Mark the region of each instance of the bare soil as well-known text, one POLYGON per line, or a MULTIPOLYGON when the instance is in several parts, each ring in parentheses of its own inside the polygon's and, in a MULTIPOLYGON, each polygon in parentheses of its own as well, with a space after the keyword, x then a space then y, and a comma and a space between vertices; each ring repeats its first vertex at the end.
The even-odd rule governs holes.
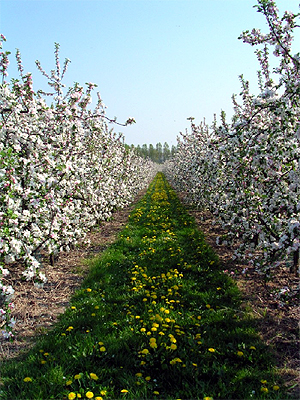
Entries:
MULTIPOLYGON (((235 279, 243 297, 243 309, 253 316, 256 327, 264 342, 268 344, 277 359, 277 366, 290 392, 295 398, 300 397, 299 328, 299 299, 293 295, 299 285, 299 277, 290 274, 288 270, 282 267, 275 270, 272 279, 268 283, 254 270, 232 259, 234 249, 222 245, 216 246, 216 237, 222 234, 220 227, 212 224, 212 216, 207 212, 202 212, 195 210, 189 210, 196 220, 198 226, 204 233, 208 244, 212 246, 218 255, 223 268, 235 279), (284 295, 278 295, 283 288, 288 288, 284 295)), ((104 251, 110 244, 114 242, 118 233, 124 226, 136 202, 145 194, 143 190, 133 204, 125 209, 115 212, 111 221, 105 222, 98 228, 89 233, 83 242, 70 252, 61 254, 54 266, 46 265, 47 282, 43 288, 34 287, 32 283, 20 280, 22 268, 16 266, 9 277, 8 284, 12 284, 15 290, 13 317, 17 320, 14 332, 14 341, 4 341, 0 338, 0 362, 6 359, 13 358, 34 345, 38 336, 47 332, 69 305, 70 299, 75 290, 79 288, 88 271, 86 260, 104 251)))

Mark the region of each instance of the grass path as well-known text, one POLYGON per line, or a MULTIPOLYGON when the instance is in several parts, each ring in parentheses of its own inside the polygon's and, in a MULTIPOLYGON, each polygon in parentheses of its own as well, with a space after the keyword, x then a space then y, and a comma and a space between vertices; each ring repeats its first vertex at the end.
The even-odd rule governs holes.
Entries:
POLYGON ((287 398, 272 371, 272 360, 269 352, 252 328, 251 320, 239 310, 240 295, 233 281, 220 270, 217 256, 206 243, 203 234, 197 230, 193 219, 184 208, 160 172, 150 185, 147 192, 130 215, 128 223, 115 243, 91 263, 91 270, 81 289, 72 298, 71 305, 51 332, 43 337, 32 350, 18 360, 8 362, 1 366, 0 399, 120 399, 256 399, 260 398, 281 399, 287 398))

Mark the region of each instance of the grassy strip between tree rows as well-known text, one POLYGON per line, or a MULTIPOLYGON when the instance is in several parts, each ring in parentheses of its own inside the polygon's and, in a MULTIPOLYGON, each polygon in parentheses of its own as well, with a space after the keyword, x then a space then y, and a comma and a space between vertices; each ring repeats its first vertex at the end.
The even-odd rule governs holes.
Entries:
POLYGON ((281 399, 286 397, 272 370, 272 357, 251 326, 251 320, 239 310, 240 299, 239 292, 233 282, 220 268, 217 256, 205 242, 203 234, 197 230, 194 220, 186 211, 165 179, 164 174, 159 173, 150 185, 146 194, 131 214, 127 226, 120 234, 118 240, 98 258, 91 261, 91 270, 81 289, 72 298, 70 306, 53 330, 39 340, 34 349, 14 362, 9 361, 2 366, 1 399, 154 399, 255 399, 262 398, 281 399))

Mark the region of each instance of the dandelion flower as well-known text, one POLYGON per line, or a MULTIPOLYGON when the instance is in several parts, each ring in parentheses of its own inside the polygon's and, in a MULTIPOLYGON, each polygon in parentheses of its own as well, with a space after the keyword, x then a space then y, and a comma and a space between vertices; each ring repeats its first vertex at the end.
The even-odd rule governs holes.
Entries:
POLYGON ((127 392, 128 394, 128 390, 124 389, 122 389, 121 392, 122 393, 126 394, 127 392))
POLYGON ((97 375, 94 373, 90 373, 90 378, 94 380, 98 380, 99 379, 97 375))
POLYGON ((279 390, 279 386, 278 385, 274 385, 273 388, 274 391, 278 391, 279 390))
POLYGON ((213 348, 209 348, 208 350, 209 352, 214 353, 216 350, 213 348))
POLYGON ((26 377, 22 380, 25 382, 32 382, 32 378, 28 377, 26 377))
POLYGON ((268 393, 268 388, 266 387, 261 387, 261 392, 266 393, 268 393))
POLYGON ((107 349, 103 346, 100 347, 100 352, 105 352, 106 350, 107 349))
POLYGON ((244 355, 242 351, 237 351, 237 355, 240 357, 242 357, 244 355))
POLYGON ((68 400, 74 400, 76 397, 76 393, 72 392, 71 391, 68 395, 68 400))
POLYGON ((65 330, 69 332, 74 329, 73 326, 70 326, 65 330))
POLYGON ((154 341, 150 341, 150 347, 154 349, 155 348, 157 348, 157 343, 154 341))
POLYGON ((86 391, 86 396, 88 399, 92 399, 94 397, 94 393, 90 391, 88 391, 87 393, 86 391))

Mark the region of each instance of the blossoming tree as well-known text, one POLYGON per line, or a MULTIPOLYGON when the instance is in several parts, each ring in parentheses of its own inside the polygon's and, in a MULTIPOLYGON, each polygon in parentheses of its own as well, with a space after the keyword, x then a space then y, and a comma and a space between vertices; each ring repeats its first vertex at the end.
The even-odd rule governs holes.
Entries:
POLYGON ((241 75, 242 90, 240 95, 243 103, 239 104, 237 97, 233 95, 234 115, 230 124, 226 122, 225 113, 221 114, 221 126, 215 121, 210 132, 205 123, 197 127, 192 121, 192 133, 184 135, 179 141, 177 156, 166 165, 168 174, 178 188, 184 188, 190 201, 210 210, 227 233, 225 240, 229 242, 237 241, 241 244, 236 252, 236 256, 247 260, 261 272, 267 274, 279 263, 285 262, 290 265, 293 272, 299 267, 300 227, 299 217, 300 207, 299 185, 300 175, 300 55, 292 52, 293 31, 299 27, 298 19, 300 14, 285 12, 281 18, 273 0, 258 0, 257 11, 264 15, 268 23, 269 33, 265 34, 256 29, 243 32, 239 38, 245 42, 257 47, 256 54, 262 70, 258 73, 260 94, 256 97, 250 93, 249 84, 241 75), (279 62, 272 72, 269 63, 269 52, 271 47, 279 62))
MULTIPOLYGON (((65 93, 62 81, 69 63, 67 58, 61 68, 59 57, 59 45, 55 43, 55 54, 56 68, 48 74, 37 61, 37 67, 47 79, 52 91, 53 100, 50 107, 45 100, 46 93, 39 91, 34 93, 31 74, 25 74, 19 51, 16 54, 20 78, 12 80, 10 84, 6 81, 9 52, 0 52, 0 72, 2 76, 2 82, 0 86, 0 229, 0 325, 12 324, 7 306, 11 301, 14 290, 11 286, 5 284, 5 278, 16 261, 24 265, 24 277, 28 280, 34 280, 36 284, 42 284, 47 280, 41 269, 41 252, 48 253, 52 258, 63 249, 67 250, 86 234, 91 227, 110 217, 113 211, 130 203, 138 191, 147 184, 155 172, 155 167, 153 163, 138 156, 124 145, 122 135, 116 133, 108 127, 109 122, 117 122, 106 117, 105 108, 99 96, 97 104, 94 110, 89 109, 92 91, 96 85, 88 82, 85 90, 77 83, 65 93)), ((129 118, 125 125, 133 123, 135 119, 129 118)), ((9 336, 10 332, 3 330, 3 335, 9 336)), ((6 38, 1 35, 2 43, 6 38)))

